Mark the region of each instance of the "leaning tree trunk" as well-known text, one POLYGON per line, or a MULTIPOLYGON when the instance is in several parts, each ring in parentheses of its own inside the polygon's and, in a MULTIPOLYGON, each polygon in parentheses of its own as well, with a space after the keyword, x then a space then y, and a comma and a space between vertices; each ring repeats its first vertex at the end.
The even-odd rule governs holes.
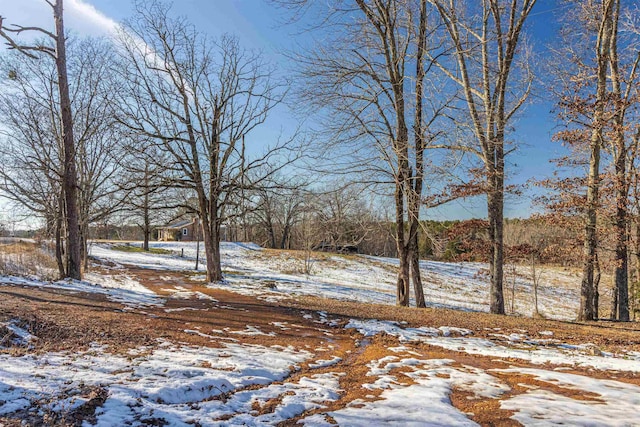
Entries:
POLYGON ((71 110, 67 72, 64 28, 63 19, 63 0, 57 0, 53 8, 54 12, 56 35, 56 63, 58 78, 58 84, 62 122, 64 160, 63 183, 65 199, 67 226, 67 261, 66 276, 78 280, 82 279, 82 253, 79 224, 79 217, 77 199, 77 178, 75 146, 73 132, 73 118, 71 110))

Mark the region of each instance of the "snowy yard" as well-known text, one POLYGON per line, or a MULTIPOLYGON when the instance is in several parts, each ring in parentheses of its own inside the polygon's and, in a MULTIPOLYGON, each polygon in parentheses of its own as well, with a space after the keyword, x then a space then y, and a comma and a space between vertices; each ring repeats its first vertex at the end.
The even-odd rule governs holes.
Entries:
MULTIPOLYGON (((104 263, 82 281, 40 282, 30 278, 0 277, 3 299, 0 322, 0 423, 102 425, 238 426, 242 425, 361 426, 381 425, 430 426, 505 424, 515 425, 638 426, 634 407, 640 404, 640 342, 637 330, 609 328, 513 317, 499 318, 482 313, 487 305, 487 284, 480 264, 423 263, 426 297, 431 308, 454 308, 459 311, 395 309, 393 260, 370 257, 317 255, 310 276, 300 273, 302 260, 289 253, 264 250, 254 245, 223 243, 224 284, 205 284, 202 272, 194 272, 195 245, 190 243, 158 243, 153 246, 173 251, 173 255, 118 251, 103 243, 93 243, 90 254, 104 263), (290 303, 303 296, 327 297, 340 310, 291 309, 290 303), (68 323, 78 332, 50 337, 47 331, 68 323), (79 347, 55 346, 53 340, 63 335, 79 347), (353 301, 372 315, 348 314, 353 301), (36 325, 44 315, 49 329, 36 325), (394 320, 383 320, 388 309, 394 320)), ((548 316, 566 320, 574 316, 577 296, 569 274, 548 272, 540 291, 541 311, 548 316)), ((516 282, 518 313, 531 314, 531 287, 523 273, 516 282)))
MULTIPOLYGON (((284 298, 291 295, 309 295, 368 303, 395 304, 395 272, 392 267, 398 263, 396 259, 362 256, 345 256, 316 253, 312 258, 312 270, 310 275, 303 274, 303 258, 293 257, 288 253, 265 250, 252 244, 221 242, 222 268, 225 273, 226 283, 219 285, 223 288, 269 300, 284 298), (277 287, 272 291, 265 291, 265 284, 273 284, 277 287)), ((429 306, 478 311, 488 311, 488 287, 487 266, 479 263, 449 263, 429 261, 421 261, 426 300, 429 306)), ((108 244, 95 244, 90 248, 93 256, 119 264, 134 264, 140 267, 185 271, 193 270, 195 266, 196 242, 153 242, 151 247, 173 251, 174 255, 134 253, 110 250, 108 244)), ((538 297, 540 312, 547 317, 565 320, 574 319, 577 312, 579 297, 578 278, 567 272, 548 270, 542 276, 538 297)), ((527 316, 533 314, 533 286, 528 278, 526 268, 520 268, 516 281, 516 313, 527 316)), ((512 280, 507 274, 505 294, 510 295, 512 280)), ((202 255, 199 270, 204 270, 202 255)))

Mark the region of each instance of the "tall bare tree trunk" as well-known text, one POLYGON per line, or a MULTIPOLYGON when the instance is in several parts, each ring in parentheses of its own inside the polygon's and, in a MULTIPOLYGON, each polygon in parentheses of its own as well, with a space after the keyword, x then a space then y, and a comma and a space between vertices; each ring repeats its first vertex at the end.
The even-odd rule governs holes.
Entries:
POLYGON ((215 141, 213 152, 209 154, 209 188, 207 213, 208 227, 210 237, 208 247, 205 239, 205 245, 207 260, 207 276, 209 282, 218 282, 223 280, 221 265, 220 242, 221 238, 220 233, 220 221, 218 206, 218 202, 220 195, 219 185, 222 178, 219 175, 219 163, 220 159, 219 144, 220 133, 219 135, 220 110, 216 108, 213 112, 212 131, 212 141, 215 141))
MULTIPOLYGON (((503 276, 504 245, 503 240, 505 134, 509 121, 527 99, 529 91, 525 90, 514 100, 513 86, 510 80, 523 26, 537 0, 511 1, 485 0, 477 2, 481 4, 482 15, 475 14, 465 15, 464 3, 451 0, 429 0, 437 9, 451 40, 456 63, 454 67, 439 66, 463 91, 472 128, 475 135, 477 149, 473 149, 484 164, 484 176, 487 186, 486 190, 491 251, 489 262, 490 266, 490 312, 504 315, 503 276)), ((468 150, 464 143, 454 149, 468 150)))
MULTIPOLYGON (((408 237, 405 233, 405 223, 404 219, 405 209, 405 199, 407 195, 411 190, 411 173, 408 160, 408 132, 405 117, 403 79, 399 77, 396 69, 390 73, 394 78, 393 86, 396 106, 395 107, 397 122, 397 137, 394 143, 394 150, 396 154, 398 162, 398 175, 396 178, 396 218, 398 251, 400 268, 399 268, 397 285, 398 289, 397 301, 399 305, 405 306, 409 305, 410 282, 409 275, 410 264, 409 255, 409 247, 408 237)), ((391 68, 391 63, 387 65, 391 68)))
POLYGON ((595 304, 594 273, 594 266, 597 255, 597 210, 599 202, 600 169, 600 154, 602 143, 606 96, 607 92, 607 71, 609 59, 609 52, 612 27, 612 18, 613 0, 604 0, 602 7, 602 14, 596 44, 597 81, 595 107, 592 130, 590 140, 590 152, 587 197, 584 247, 583 251, 584 261, 581 288, 580 308, 577 319, 583 321, 597 319, 598 315, 595 304))
POLYGON ((416 306, 420 308, 426 307, 419 263, 419 221, 424 175, 424 157, 425 145, 423 123, 423 110, 424 80, 425 76, 424 57, 426 46, 427 16, 426 0, 421 0, 416 61, 415 117, 414 122, 415 154, 415 174, 412 181, 408 187, 409 237, 409 253, 411 268, 411 276, 414 288, 416 306))
POLYGON ((64 153, 64 162, 63 181, 65 200, 67 227, 67 262, 66 275, 71 278, 80 280, 82 276, 82 253, 79 223, 79 213, 77 201, 77 178, 75 146, 73 132, 73 120, 67 74, 65 40, 63 17, 63 0, 57 0, 53 7, 56 33, 56 63, 58 78, 58 85, 60 100, 64 153))
POLYGON ((627 232, 628 212, 628 193, 629 185, 626 167, 627 159, 627 148, 625 140, 625 117, 627 97, 622 95, 621 80, 618 59, 618 25, 620 2, 616 0, 612 9, 610 45, 609 52, 610 74, 613 98, 615 103, 614 111, 614 149, 616 208, 615 222, 614 226, 615 232, 615 280, 616 306, 612 314, 614 319, 629 321, 628 280, 628 236, 627 232))

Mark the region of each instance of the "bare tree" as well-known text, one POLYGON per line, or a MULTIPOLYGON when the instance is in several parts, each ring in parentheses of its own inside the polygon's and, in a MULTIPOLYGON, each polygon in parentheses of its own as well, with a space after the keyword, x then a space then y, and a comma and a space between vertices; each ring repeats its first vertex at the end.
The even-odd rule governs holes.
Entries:
POLYGON ((125 179, 120 183, 120 189, 124 192, 125 200, 125 208, 130 214, 129 220, 141 229, 143 236, 143 243, 142 247, 144 251, 149 251, 149 243, 154 226, 160 222, 168 220, 180 204, 173 189, 166 186, 163 175, 165 168, 163 164, 171 162, 171 157, 146 141, 137 141, 133 138, 128 141, 125 148, 126 157, 123 166, 125 179))
MULTIPOLYGON (((0 176, 3 180, 2 189, 10 199, 43 218, 47 229, 55 239, 59 271, 63 278, 66 274, 62 244, 64 235, 65 201, 63 192, 64 162, 64 148, 58 99, 56 69, 47 58, 31 58, 17 53, 1 57, 0 70, 13 78, 4 81, 0 95, 0 114, 4 128, 2 132, 5 142, 0 150, 2 161, 0 176)), ((71 90, 71 102, 74 112, 73 121, 76 138, 76 168, 79 173, 76 192, 82 251, 86 263, 86 241, 90 224, 113 212, 120 202, 115 184, 119 178, 117 141, 122 139, 114 122, 110 90, 111 82, 106 62, 111 46, 100 40, 88 39, 69 42, 68 75, 71 90)))
POLYGON ((370 226, 374 219, 370 208, 362 197, 364 186, 352 184, 347 186, 334 184, 324 189, 311 193, 315 202, 309 209, 314 217, 316 231, 317 245, 335 252, 351 252, 356 251, 359 245, 368 238, 371 232, 370 226))
MULTIPOLYGON (((359 174, 361 182, 376 186, 388 186, 393 188, 396 248, 399 261, 396 296, 398 305, 409 305, 410 285, 413 280, 417 307, 425 307, 418 259, 417 240, 426 166, 425 151, 437 136, 437 121, 448 98, 439 96, 436 83, 427 78, 433 64, 426 52, 438 49, 438 41, 432 38, 435 29, 429 23, 429 10, 426 0, 374 0, 336 0, 322 11, 322 29, 331 29, 333 37, 310 52, 299 56, 305 85, 300 96, 314 108, 326 112, 325 131, 327 142, 324 149, 332 161, 332 172, 359 174)), ((314 5, 302 0, 280 1, 301 10, 314 5)))
MULTIPOLYGON (((637 140, 640 127, 637 123, 638 115, 631 115, 638 102, 638 67, 640 63, 640 52, 638 48, 640 36, 637 32, 620 30, 622 8, 620 0, 616 0, 613 5, 611 20, 611 34, 609 44, 609 62, 611 86, 611 100, 613 106, 611 145, 615 174, 614 182, 616 206, 614 227, 615 231, 615 283, 616 303, 615 318, 624 321, 629 321, 628 251, 629 199, 629 191, 634 170, 634 159, 637 149, 637 140), (623 37, 625 33, 632 36, 623 37)), ((631 13, 637 11, 626 10, 631 13)))
POLYGON ((523 26, 537 0, 482 0, 478 2, 462 2, 455 0, 430 0, 437 10, 448 34, 450 55, 437 60, 440 70, 459 86, 463 94, 462 101, 474 142, 468 145, 459 143, 446 147, 476 154, 483 164, 484 190, 487 196, 489 235, 491 244, 490 267, 490 312, 504 315, 503 276, 504 249, 503 236, 503 226, 505 183, 505 157, 511 151, 507 145, 507 130, 515 115, 528 97, 533 76, 525 61, 518 63, 518 53, 526 52, 522 47, 523 26), (522 80, 514 82, 514 75, 519 75, 522 80))
POLYGON ((63 190, 65 204, 67 239, 67 263, 65 271, 67 277, 81 280, 82 274, 82 241, 80 233, 79 212, 77 200, 77 178, 75 145, 73 131, 73 119, 67 73, 66 48, 66 41, 63 18, 63 0, 55 0, 53 3, 46 1, 52 7, 55 24, 55 31, 51 32, 39 27, 20 26, 15 24, 10 27, 4 26, 4 18, 0 16, 0 34, 7 42, 9 48, 17 50, 34 59, 40 54, 45 54, 54 59, 56 64, 60 114, 62 119, 62 136, 64 152, 63 173, 63 190), (19 34, 26 31, 46 36, 53 42, 54 47, 43 43, 32 45, 23 45, 13 39, 12 34, 19 34))
MULTIPOLYGON (((565 120, 567 128, 558 134, 558 138, 565 142, 577 152, 586 154, 587 175, 586 180, 586 199, 584 207, 583 275, 582 279, 580 307, 578 320, 595 320, 598 316, 598 292, 595 279, 598 255, 598 213, 600 208, 601 170, 601 152, 605 145, 605 138, 611 117, 609 105, 608 73, 611 62, 611 44, 614 37, 617 0, 596 1, 575 3, 575 7, 568 12, 567 16, 572 23, 572 29, 565 31, 569 39, 565 49, 559 51, 562 63, 556 73, 562 83, 560 98, 561 118, 565 120), (575 25, 580 25, 583 31, 575 32, 575 25)), ((625 158, 624 149, 618 153, 625 158)))
POLYGON ((302 187, 284 188, 280 186, 262 188, 257 190, 257 199, 255 208, 251 210, 251 215, 259 229, 257 231, 265 236, 263 239, 270 248, 277 249, 291 249, 292 235, 297 224, 301 221, 305 208, 305 192, 302 187))
MULTIPOLYGON (((120 35, 122 51, 122 76, 127 82, 128 94, 121 101, 121 121, 134 132, 147 138, 159 150, 170 155, 172 163, 164 166, 165 185, 191 190, 197 201, 195 208, 203 227, 208 281, 222 281, 219 244, 221 227, 230 198, 242 187, 249 170, 261 169, 268 161, 277 164, 276 157, 283 152, 286 141, 248 160, 245 154, 245 137, 249 138, 252 132, 266 120, 268 114, 282 99, 282 90, 273 81, 271 68, 264 64, 259 55, 242 49, 235 38, 226 35, 214 43, 204 37, 184 20, 170 18, 168 7, 157 2, 136 2, 136 16, 126 24, 120 35)), ((272 166, 268 171, 275 174, 280 166, 272 166)))

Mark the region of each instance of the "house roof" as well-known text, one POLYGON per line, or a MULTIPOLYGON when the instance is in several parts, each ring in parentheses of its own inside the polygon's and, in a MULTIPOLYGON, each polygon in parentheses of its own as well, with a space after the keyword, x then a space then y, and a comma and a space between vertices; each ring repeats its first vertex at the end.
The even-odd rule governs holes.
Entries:
POLYGON ((166 225, 158 228, 169 229, 177 229, 191 224, 194 220, 195 219, 186 219, 188 220, 183 220, 166 225))

